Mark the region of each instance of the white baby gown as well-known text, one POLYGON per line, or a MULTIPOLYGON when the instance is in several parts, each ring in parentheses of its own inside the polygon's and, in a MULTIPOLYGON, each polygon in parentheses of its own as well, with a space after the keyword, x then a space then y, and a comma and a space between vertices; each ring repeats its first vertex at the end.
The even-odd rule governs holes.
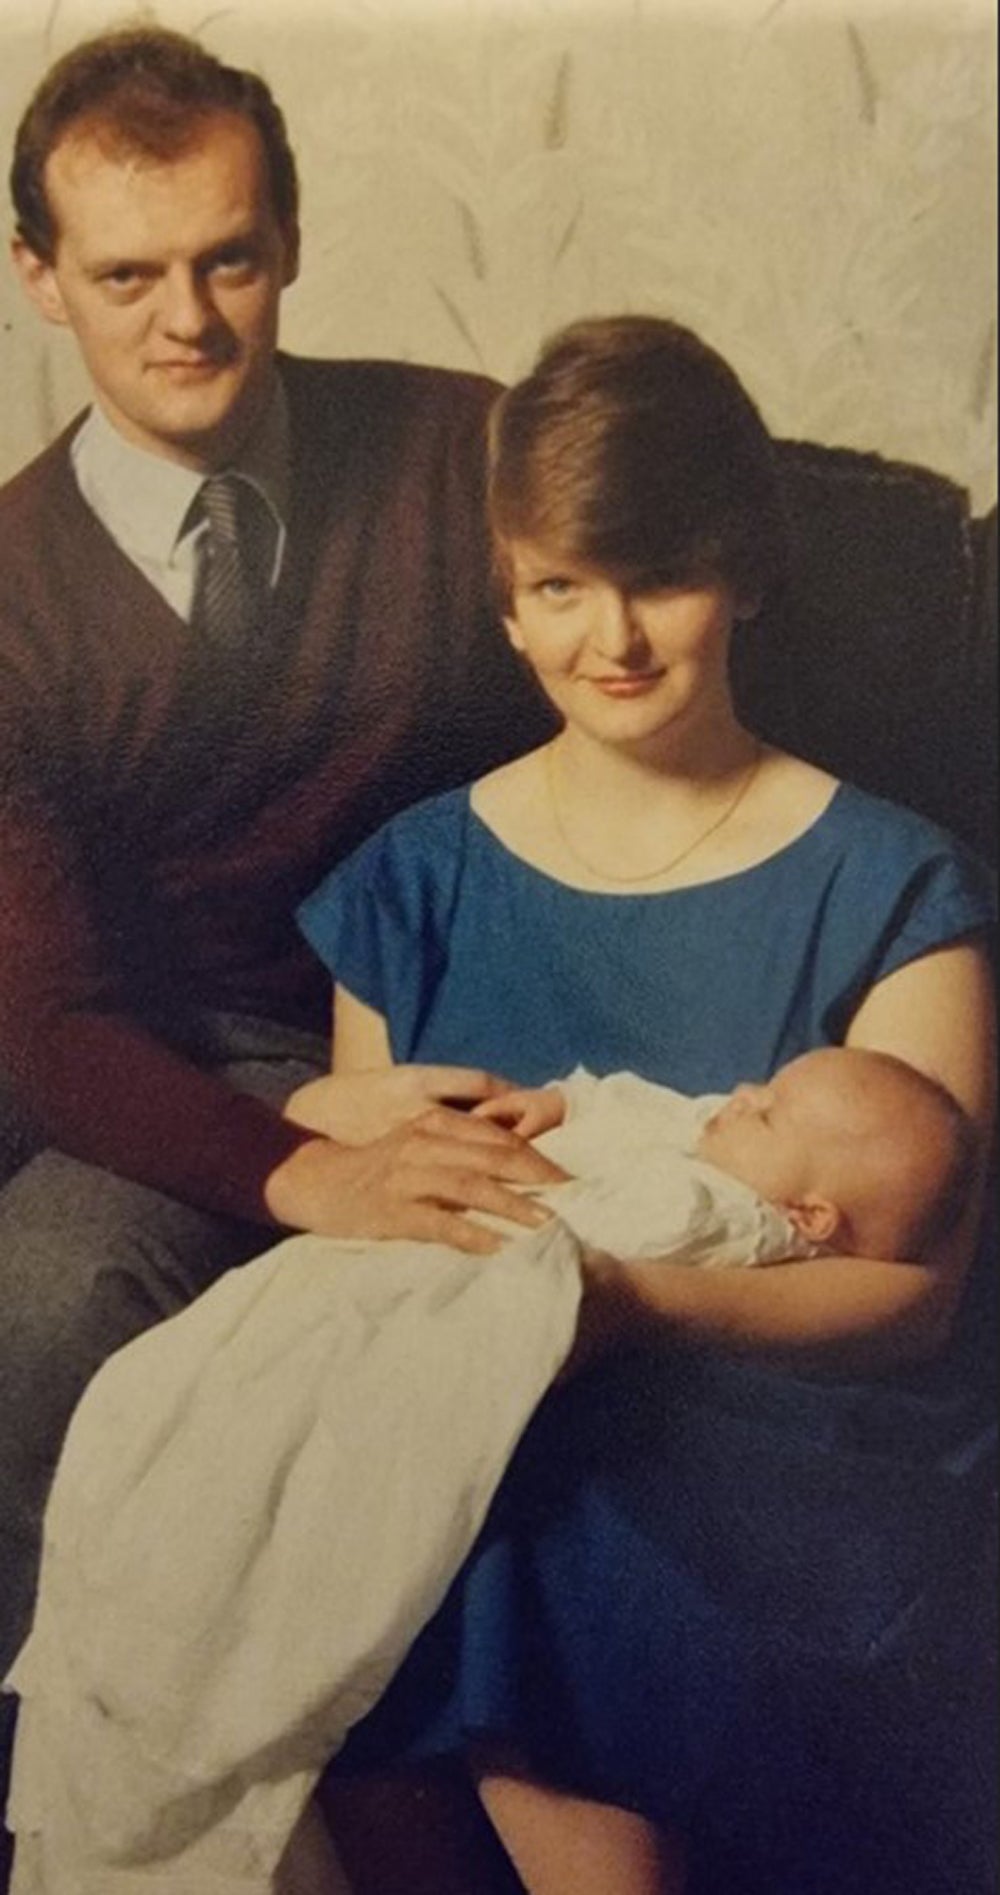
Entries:
POLYGON ((542 1230, 516 1232, 491 1259, 410 1241, 353 1242, 298 1235, 228 1274, 190 1307, 119 1350, 95 1376, 74 1414, 49 1500, 35 1625, 5 1685, 21 1698, 8 1820, 17 1837, 12 1895, 265 1895, 318 1776, 353 1726, 376 1702, 469 1551, 521 1432, 567 1357, 575 1334, 584 1250, 703 1264, 768 1263, 809 1251, 785 1219, 738 1183, 687 1155, 714 1100, 693 1100, 621 1074, 599 1081, 580 1071, 565 1082, 567 1123, 537 1142, 574 1177, 541 1193, 556 1214, 542 1230))

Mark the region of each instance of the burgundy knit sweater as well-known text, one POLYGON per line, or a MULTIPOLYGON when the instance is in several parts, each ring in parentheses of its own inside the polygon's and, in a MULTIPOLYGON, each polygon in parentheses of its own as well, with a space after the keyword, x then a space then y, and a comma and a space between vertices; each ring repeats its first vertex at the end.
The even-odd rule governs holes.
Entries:
POLYGON ((0 493, 0 1067, 49 1138, 71 1153, 210 1208, 261 1218, 263 1180, 301 1136, 261 1103, 238 1095, 169 1048, 170 1029, 191 1005, 236 1010, 325 1029, 330 1018, 327 978, 295 931, 293 908, 327 868, 406 802, 469 777, 540 738, 544 714, 497 628, 489 594, 482 500, 483 420, 493 389, 482 379, 393 364, 283 361, 293 443, 293 498, 285 567, 268 625, 238 654, 207 653, 111 539, 80 497, 67 452, 71 429, 0 493))

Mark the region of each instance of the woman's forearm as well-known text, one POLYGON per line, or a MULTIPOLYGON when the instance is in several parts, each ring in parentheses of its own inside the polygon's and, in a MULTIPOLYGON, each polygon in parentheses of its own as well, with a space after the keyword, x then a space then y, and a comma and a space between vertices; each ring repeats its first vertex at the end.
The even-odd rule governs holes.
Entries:
POLYGON ((580 1363, 615 1343, 659 1335, 676 1343, 716 1348, 735 1354, 777 1358, 797 1367, 849 1373, 872 1373, 933 1354, 946 1338, 956 1298, 953 1280, 923 1265, 835 1256, 757 1268, 702 1270, 666 1262, 620 1263, 605 1258, 588 1261, 575 1360, 580 1363))

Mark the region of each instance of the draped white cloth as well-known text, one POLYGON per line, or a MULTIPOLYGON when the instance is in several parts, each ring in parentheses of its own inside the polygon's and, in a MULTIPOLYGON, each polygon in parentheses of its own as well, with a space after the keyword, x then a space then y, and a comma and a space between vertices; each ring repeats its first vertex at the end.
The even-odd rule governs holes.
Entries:
POLYGON ((600 1082, 581 1072, 566 1082, 569 1121, 539 1142, 576 1177, 544 1193, 557 1215, 540 1231, 519 1231, 486 1261, 433 1245, 295 1237, 225 1277, 187 1310, 125 1346, 98 1373, 75 1412, 48 1505, 36 1622, 6 1684, 21 1697, 8 1821, 17 1835, 13 1895, 265 1895, 319 1773, 357 1720, 375 1703, 468 1552, 519 1437, 574 1341, 584 1250, 702 1263, 766 1262, 804 1251, 789 1224, 744 1187, 685 1156, 709 1107, 621 1075, 600 1082))

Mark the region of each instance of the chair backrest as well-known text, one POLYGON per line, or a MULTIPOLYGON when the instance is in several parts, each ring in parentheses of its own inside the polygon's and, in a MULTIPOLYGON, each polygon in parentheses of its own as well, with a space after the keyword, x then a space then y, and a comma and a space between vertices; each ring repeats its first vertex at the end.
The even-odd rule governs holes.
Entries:
POLYGON ((788 441, 778 444, 792 546, 788 584, 734 642, 734 684, 743 715, 761 734, 872 791, 909 804, 948 827, 992 860, 996 854, 996 515, 973 520, 964 490, 929 470, 847 450, 788 441))

